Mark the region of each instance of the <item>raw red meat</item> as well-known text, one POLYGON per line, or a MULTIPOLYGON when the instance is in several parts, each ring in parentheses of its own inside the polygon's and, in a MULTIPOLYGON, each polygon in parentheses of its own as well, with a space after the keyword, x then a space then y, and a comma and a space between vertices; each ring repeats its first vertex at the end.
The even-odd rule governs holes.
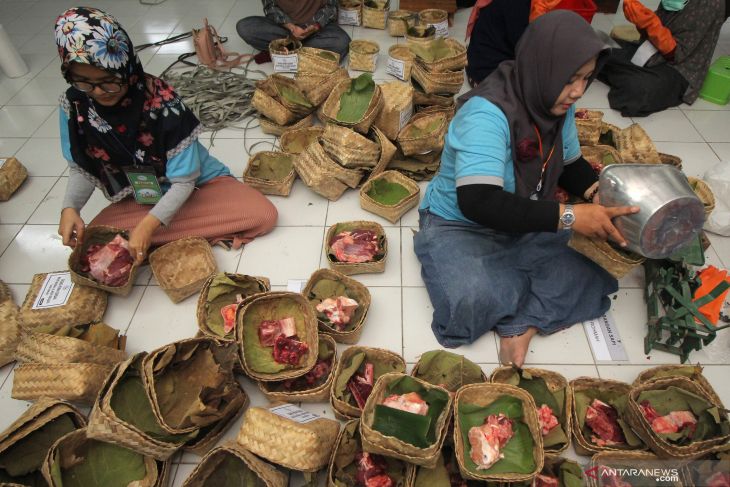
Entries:
POLYGON ((589 118, 589 114, 588 111, 584 110, 576 110, 575 113, 575 118, 578 119, 587 119, 589 118))
POLYGON ((278 336, 283 334, 286 337, 291 337, 296 335, 296 330, 294 318, 290 317, 286 317, 278 320, 265 320, 260 323, 258 330, 259 339, 262 346, 273 346, 278 336))
POLYGON ((707 480, 707 487, 730 487, 730 472, 717 472, 707 480))
POLYGON ((370 477, 365 483, 365 487, 393 487, 394 484, 391 478, 386 474, 381 474, 383 475, 378 475, 374 477, 370 477))
POLYGON ((116 235, 108 244, 95 244, 88 247, 86 253, 81 259, 80 271, 89 273, 95 280, 102 284, 115 287, 124 285, 128 281, 132 265, 134 261, 128 250, 128 241, 120 235, 116 235))
POLYGON ((534 480, 531 487, 559 487, 559 479, 548 475, 537 475, 534 480))
POLYGON ((415 392, 400 395, 394 394, 387 397, 383 400, 382 405, 392 408, 397 409, 419 415, 427 415, 429 407, 427 403, 421 398, 419 394, 415 392))
POLYGON ((283 364, 294 365, 298 365, 303 355, 305 355, 309 348, 307 344, 296 339, 296 337, 289 337, 281 333, 275 340, 273 354, 274 361, 283 364))
POLYGON ((538 409, 538 417, 539 423, 541 430, 543 436, 547 435, 552 429, 559 425, 558 420, 549 406, 542 404, 538 409))
POLYGON ((232 332, 235 327, 235 320, 238 303, 234 303, 229 305, 222 307, 220 311, 224 321, 224 333, 228 334, 228 333, 232 332))
POLYGON ((366 487, 393 487, 393 480, 386 474, 387 463, 383 458, 377 455, 366 452, 359 452, 354 456, 357 463, 357 474, 356 478, 359 485, 366 487))
POLYGON ((694 431, 697 421, 694 415, 689 411, 673 411, 664 416, 659 416, 658 412, 654 409, 648 401, 644 401, 639 405, 645 418, 650 424, 653 431, 660 434, 676 433, 687 427, 690 431, 690 438, 694 431))
POLYGON ((587 409, 585 423, 596 435, 591 436, 591 441, 598 446, 605 446, 625 443, 625 438, 621 429, 617 421, 618 417, 618 413, 613 407, 595 398, 587 409))
POLYGON ((283 388, 287 390, 300 390, 313 387, 324 377, 328 376, 331 370, 331 360, 326 361, 318 359, 313 369, 303 376, 293 379, 289 379, 283 382, 283 388))
POLYGON ((343 231, 334 236, 330 243, 331 249, 338 261, 345 262, 358 263, 372 261, 374 257, 380 250, 378 241, 378 237, 373 231, 367 230, 355 230, 353 231, 343 231))
POLYGON ((489 415, 483 425, 472 427, 468 433, 468 437, 471 448, 470 456, 472 460, 477 466, 477 470, 484 470, 488 469, 503 457, 501 450, 513 436, 512 421, 506 416, 500 413, 499 415, 489 415))
POLYGON ((335 298, 326 298, 316 306, 316 310, 321 313, 324 313, 327 318, 338 331, 342 331, 350 321, 358 305, 356 300, 343 296, 339 296, 335 298))
POLYGON ((367 399, 372 391, 374 383, 374 367, 372 363, 365 363, 363 374, 355 373, 350 379, 347 385, 355 400, 359 408, 364 408, 367 399))

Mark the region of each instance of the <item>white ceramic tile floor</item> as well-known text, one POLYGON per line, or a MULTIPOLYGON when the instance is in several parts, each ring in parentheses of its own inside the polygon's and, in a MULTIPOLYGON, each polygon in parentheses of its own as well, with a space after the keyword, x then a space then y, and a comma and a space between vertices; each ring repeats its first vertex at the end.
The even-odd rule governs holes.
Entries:
MULTIPOLYGON (((69 253, 56 234, 59 208, 66 182, 64 162, 59 150, 57 98, 63 87, 50 29, 54 17, 65 7, 55 0, 23 1, 0 0, 0 17, 29 66, 30 72, 18 80, 0 76, 0 157, 15 155, 28 167, 30 178, 10 201, 0 203, 0 279, 8 283, 17 303, 22 303, 34 273, 65 269, 69 253)), ((289 197, 271 197, 280 214, 277 229, 234 253, 215 248, 214 255, 220 270, 267 276, 276 290, 285 289, 288 279, 307 279, 316 268, 328 266, 321 246, 328 226, 341 221, 364 219, 377 221, 386 227, 389 249, 385 273, 353 276, 371 288, 372 304, 360 344, 387 348, 403 354, 411 368, 422 352, 439 347, 429 328, 432 310, 413 250, 413 230, 419 226, 415 208, 394 224, 360 209, 357 192, 349 189, 338 202, 328 202, 297 181, 289 197)), ((679 363, 675 356, 659 352, 643 353, 646 313, 643 297, 643 273, 638 269, 620 281, 620 289, 612 303, 613 313, 629 356, 629 363, 595 362, 582 326, 575 326, 549 337, 536 337, 529 352, 526 365, 554 369, 570 379, 584 375, 631 381, 641 369, 663 363, 679 363)), ((645 118, 630 119, 609 108, 606 86, 596 81, 578 106, 602 109, 605 120, 622 128, 639 121, 655 140, 660 151, 681 156, 686 173, 698 176, 721 160, 730 163, 730 106, 718 106, 702 100, 645 118)), ((144 6, 133 0, 101 0, 95 4, 120 17, 136 45, 160 40, 199 25, 205 16, 230 39, 225 48, 243 53, 254 52, 235 33, 236 22, 244 16, 261 14, 261 3, 250 0, 168 1, 156 6, 144 6)), ((104 320, 127 333, 129 353, 151 349, 196 334, 195 296, 174 305, 158 286, 148 267, 142 269, 129 297, 111 296, 104 320)), ((209 132, 200 139, 240 177, 248 161, 248 148, 261 141, 252 151, 268 150, 276 141, 253 124, 246 134, 240 127, 220 130, 211 146, 209 132)), ((703 351, 693 353, 691 359, 706 364, 705 373, 726 403, 730 403, 730 384, 726 379, 730 364, 730 332, 720 332, 718 338, 703 351)), ((473 344, 455 349, 481 365, 487 375, 498 365, 497 340, 491 332, 473 344)), ((0 430, 26 409, 28 403, 11 399, 12 366, 0 368, 0 430)), ((141 51, 140 56, 149 73, 158 74, 191 46, 189 41, 141 51)), ((388 48, 399 41, 383 31, 346 27, 353 39, 372 39, 381 45, 375 80, 394 81, 383 71, 388 48)), ((730 237, 713 236, 707 263, 730 268, 730 237)), ((170 485, 180 486, 198 461, 198 456, 175 455, 170 485)), ((617 15, 597 15, 593 25, 606 30, 625 22, 620 9, 617 15)), ((87 222, 105 205, 105 200, 97 192, 82 213, 87 222)), ((456 40, 462 38, 469 10, 459 11, 451 31, 456 40)), ((267 403, 251 380, 240 379, 255 406, 267 403)), ((724 29, 715 55, 730 55, 730 29, 724 29)), ((303 405, 312 412, 331 414, 325 404, 303 405)), ((225 434, 224 439, 234 439, 241 422, 240 417, 225 434)), ((272 64, 251 67, 266 75, 272 73, 272 64)), ((292 475, 291 486, 303 485, 301 476, 292 475)), ((646 4, 654 8, 659 1, 651 0, 646 4)), ((428 184, 419 183, 423 194, 428 184)))

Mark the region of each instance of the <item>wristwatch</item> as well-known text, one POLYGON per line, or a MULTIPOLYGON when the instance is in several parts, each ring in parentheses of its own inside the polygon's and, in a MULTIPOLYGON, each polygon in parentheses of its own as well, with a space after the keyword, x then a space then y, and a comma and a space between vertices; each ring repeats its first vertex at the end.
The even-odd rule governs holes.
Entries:
POLYGON ((567 204, 563 212, 560 217, 560 222, 562 225, 563 229, 570 229, 575 221, 575 215, 573 205, 567 204))

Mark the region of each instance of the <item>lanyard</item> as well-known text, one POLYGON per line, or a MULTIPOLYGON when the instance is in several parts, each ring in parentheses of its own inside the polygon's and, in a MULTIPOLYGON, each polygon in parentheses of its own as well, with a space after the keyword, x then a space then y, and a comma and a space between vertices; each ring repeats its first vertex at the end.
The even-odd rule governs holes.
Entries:
POLYGON ((537 136, 538 142, 538 146, 541 160, 544 161, 542 165, 540 176, 534 195, 536 196, 540 192, 542 188, 545 171, 547 167, 548 163, 552 156, 554 152, 555 148, 555 142, 553 145, 546 159, 544 157, 543 147, 541 138, 540 133, 536 125, 533 124, 537 136))

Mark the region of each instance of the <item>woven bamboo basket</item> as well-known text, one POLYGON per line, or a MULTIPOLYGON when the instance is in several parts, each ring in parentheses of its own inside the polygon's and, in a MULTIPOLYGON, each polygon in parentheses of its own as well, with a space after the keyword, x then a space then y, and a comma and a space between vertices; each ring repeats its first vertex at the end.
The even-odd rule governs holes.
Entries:
POLYGON ((264 117, 278 125, 285 126, 292 124, 297 118, 296 114, 282 105, 281 103, 261 89, 257 88, 251 100, 251 105, 261 114, 262 120, 264 117))
POLYGON ((329 155, 342 166, 353 169, 374 167, 378 163, 380 149, 377 142, 373 141, 349 128, 332 124, 327 124, 320 138, 320 142, 322 146, 329 155))
POLYGON ((618 138, 618 135, 621 130, 620 128, 612 124, 602 121, 601 126, 601 133, 599 141, 599 144, 613 146, 611 147, 617 148, 616 142, 618 138))
POLYGON ((415 79, 427 94, 456 94, 461 90, 464 80, 464 71, 445 72, 433 73, 429 72, 416 60, 411 73, 412 79, 415 79))
MULTIPOLYGON (((31 328, 39 326, 59 326, 85 324, 101 321, 107 306, 107 293, 99 289, 82 286, 74 286, 65 305, 51 308, 33 309, 34 304, 43 289, 44 282, 48 274, 42 273, 34 275, 30 288, 18 313, 18 321, 20 325, 31 328)), ((69 274, 61 271, 49 274, 69 274)))
POLYGON ((34 401, 44 397, 49 397, 89 405, 94 401, 106 377, 112 370, 112 366, 89 363, 69 363, 55 364, 25 363, 17 366, 14 370, 13 386, 11 396, 15 399, 34 401))
MULTIPOLYGON (((568 439, 566 443, 561 446, 557 445, 548 447, 544 447, 545 452, 557 454, 566 450, 570 444, 572 417, 572 410, 573 406, 569 383, 565 377, 556 372, 544 369, 534 368, 524 368, 523 370, 532 376, 542 378, 551 392, 563 388, 565 389, 565 400, 563 406, 563 413, 559 419, 562 426, 568 439)), ((515 369, 511 367, 499 367, 492 372, 489 380, 493 383, 506 383, 507 379, 515 373, 515 369)))
POLYGON ((347 344, 352 344, 357 343, 362 333, 371 301, 371 296, 368 288, 359 282, 345 275, 330 269, 317 269, 310 277, 302 291, 302 295, 309 300, 316 314, 316 306, 313 302, 310 294, 316 283, 322 279, 328 279, 338 281, 345 285, 348 296, 354 299, 358 302, 358 308, 352 317, 351 325, 348 330, 339 331, 335 329, 328 323, 318 318, 319 333, 331 336, 337 342, 347 344))
POLYGON ((330 174, 332 169, 337 170, 339 165, 332 161, 321 146, 317 139, 293 160, 294 167, 298 175, 307 186, 317 193, 331 201, 335 201, 339 199, 346 190, 348 186, 330 174))
MULTIPOLYGON (((324 142, 321 137, 320 140, 311 144, 304 152, 309 153, 312 157, 317 160, 327 175, 336 179, 353 189, 357 187, 362 179, 363 175, 363 169, 357 168, 349 168, 337 163, 324 147, 324 142)), ((338 151, 343 157, 345 152, 338 151)))
POLYGON ((544 459, 542 437, 534 401, 526 391, 511 385, 490 383, 491 384, 471 384, 463 387, 457 391, 454 403, 454 436, 456 456, 462 476, 466 479, 487 481, 516 482, 529 480, 542 470, 544 459), (480 406, 487 406, 503 395, 515 397, 521 401, 523 410, 522 422, 528 426, 534 442, 533 451, 533 456, 535 464, 535 470, 528 474, 524 474, 508 472, 491 474, 487 473, 474 473, 466 468, 465 456, 469 455, 469 445, 464 445, 461 429, 461 422, 458 417, 461 404, 472 404, 480 406))
POLYGON ((387 240, 385 232, 382 226, 376 222, 368 221, 352 221, 334 224, 330 227, 326 235, 325 244, 325 251, 330 268, 338 271, 343 274, 348 275, 370 273, 379 273, 384 272, 387 258, 387 240), (371 230, 379 237, 382 244, 382 257, 372 261, 366 262, 338 262, 330 253, 330 242, 340 231, 355 230, 371 230))
MULTIPOLYGON (((216 275, 216 273, 208 278, 202 288, 197 302, 196 313, 197 322, 200 334, 225 342, 235 342, 235 333, 225 336, 220 336, 208 327, 207 323, 206 302, 210 286, 216 275)), ((231 273, 224 273, 226 276, 235 282, 249 285, 257 290, 252 294, 261 293, 270 291, 270 282, 268 278, 231 273)), ((243 299, 251 295, 251 294, 243 294, 243 299)))
POLYGON ((368 179, 375 177, 384 171, 397 151, 396 147, 378 127, 373 126, 371 132, 370 137, 378 142, 380 146, 380 157, 375 167, 370 172, 368 179))
POLYGON ((410 119, 413 112, 413 89, 410 84, 397 81, 381 85, 384 103, 383 107, 378 114, 374 122, 374 126, 378 127, 390 140, 396 140, 398 134, 410 119))
POLYGON ((402 37, 406 35, 408 28, 415 26, 417 19, 417 15, 416 13, 404 10, 396 10, 389 13, 387 23, 389 34, 394 37, 402 37))
POLYGON ((448 22, 448 13, 446 10, 438 9, 424 9, 419 12, 418 16, 420 24, 427 25, 434 25, 439 24, 443 22, 448 22))
POLYGON ((701 179, 689 176, 687 178, 690 185, 697 196, 703 202, 705 216, 707 219, 715 208, 715 198, 713 193, 708 184, 701 179))
POLYGON ((342 25, 362 25, 362 8, 363 0, 338 0, 338 5, 339 15, 338 22, 342 25), (343 15, 343 11, 348 15, 349 19, 356 18, 356 22, 349 22, 343 24, 341 18, 343 15))
POLYGON ((279 70, 285 72, 297 72, 291 70, 290 65, 285 65, 277 66, 276 58, 280 56, 286 56, 297 55, 297 70, 298 68, 298 53, 302 46, 301 42, 298 40, 290 37, 288 38, 278 39, 272 40, 269 44, 269 53, 274 62, 275 71, 279 70))
POLYGON ((120 336, 118 342, 120 349, 106 346, 96 345, 78 338, 36 332, 29 328, 20 328, 20 339, 16 352, 18 360, 22 362, 31 362, 47 364, 80 363, 90 363, 107 366, 112 366, 126 359, 125 347, 126 337, 120 336))
MULTIPOLYGON (((600 452, 592 456, 590 463, 590 469, 596 468, 594 475, 584 475, 588 487, 601 487, 607 484, 598 481, 603 478, 604 472, 601 467, 606 467, 612 469, 620 468, 629 469, 636 469, 647 468, 650 464, 659 468, 663 468, 656 463, 661 462, 660 458, 653 454, 645 451, 610 451, 606 452, 600 452)), ((671 483, 662 483, 659 485, 671 485, 674 487, 688 487, 687 484, 678 481, 671 483)), ((671 465, 665 464, 668 468, 671 465)))
POLYGON ((87 429, 87 437, 116 444, 150 457, 160 461, 164 461, 170 458, 177 450, 181 448, 184 441, 178 443, 162 441, 154 438, 134 425, 128 423, 118 417, 111 406, 111 402, 115 389, 130 368, 138 368, 142 358, 147 355, 145 351, 131 357, 124 362, 117 365, 107 377, 95 401, 89 416, 89 423, 87 429))
POLYGON ((338 83, 350 78, 348 72, 345 68, 335 68, 331 73, 319 73, 300 71, 296 74, 296 79, 302 89, 313 104, 319 106, 324 102, 338 83))
POLYGON ((603 379, 587 377, 580 377, 570 381, 570 387, 571 401, 573 405, 572 423, 571 427, 574 440, 573 445, 575 452, 579 455, 588 456, 605 451, 622 451, 643 449, 643 447, 632 447, 628 445, 622 446, 600 446, 596 445, 583 435, 582 426, 579 422, 578 413, 575 398, 576 393, 592 389, 615 392, 622 394, 628 395, 631 386, 623 382, 607 379, 603 379))
MULTIPOLYGON (((42 469, 43 475, 49 487, 62 487, 58 471, 72 466, 87 454, 88 450, 99 440, 88 439, 86 429, 81 428, 64 436, 54 443, 45 459, 42 469)), ((157 463, 152 457, 142 456, 146 472, 145 477, 130 484, 136 487, 156 487, 161 473, 157 463)))
POLYGON ((17 345, 20 339, 20 328, 18 322, 18 307, 14 302, 8 286, 0 279, 0 367, 14 361, 17 345))
POLYGON ((10 157, 8 158, 0 159, 0 201, 7 201, 12 195, 22 184, 26 179, 28 175, 26 168, 14 157, 10 157))
POLYGON ((288 479, 286 475, 234 442, 229 442, 210 451, 200 462, 183 483, 181 487, 205 487, 209 485, 209 479, 212 474, 219 469, 222 463, 228 458, 234 461, 243 463, 256 475, 258 480, 266 487, 287 487, 288 479))
POLYGON ((243 423, 237 437, 238 443, 253 453, 271 462, 293 470, 308 472, 314 472, 327 465, 339 431, 339 422, 322 417, 306 423, 299 423, 293 420, 280 416, 268 409, 259 407, 248 408, 244 415, 243 423), (296 444, 296 448, 291 447, 296 444))
MULTIPOLYGON (((401 80, 406 82, 410 81, 412 68, 414 60, 414 56, 410 49, 404 45, 393 44, 388 50, 388 58, 386 66, 386 73, 392 75, 401 80)), ((387 100, 385 106, 387 106, 387 100)))
POLYGON ((270 120, 263 117, 259 118, 259 123, 263 133, 271 135, 280 136, 287 131, 311 127, 315 121, 314 113, 300 119, 289 125, 280 125, 270 120))
POLYGON ((209 244, 203 237, 187 237, 164 245, 153 251, 149 256, 149 260, 152 271, 160 286, 174 303, 179 302, 199 291, 210 276, 217 271, 217 266, 209 244))
POLYGON ((602 119, 604 115, 602 111, 586 109, 580 109, 576 111, 575 120, 580 146, 593 146, 598 144, 600 140, 602 119), (580 118, 582 113, 585 118, 580 118))
POLYGON ((111 286, 100 283, 96 280, 88 273, 80 271, 81 261, 86 254, 89 247, 94 244, 105 244, 110 242, 116 235, 120 235, 128 241, 129 236, 129 232, 117 228, 106 226, 93 226, 86 228, 84 235, 83 242, 75 247, 68 259, 68 266, 71 274, 71 278, 73 282, 82 286, 86 286, 101 289, 110 293, 125 296, 131 292, 139 266, 136 260, 134 260, 127 280, 125 284, 118 286, 111 286))
POLYGON ((266 164, 266 159, 262 159, 263 156, 272 155, 277 156, 286 154, 282 152, 262 151, 256 153, 249 158, 248 164, 243 174, 243 179, 248 185, 257 189, 264 194, 284 196, 288 196, 291 191, 296 175, 293 165, 291 162, 291 157, 287 157, 291 166, 289 173, 282 180, 271 180, 258 177, 253 173, 258 166, 266 164))
MULTIPOLYGON (((378 348, 359 346, 353 346, 346 349, 341 356, 336 370, 334 376, 334 381, 330 398, 330 403, 337 418, 343 420, 348 420, 358 418, 362 415, 362 410, 358 407, 338 396, 334 386, 342 374, 344 369, 348 367, 352 364, 352 357, 359 352, 364 352, 366 357, 365 360, 372 363, 389 364, 391 370, 389 372, 405 373, 406 367, 405 362, 401 356, 391 351, 378 348)), ((375 376, 373 381, 377 381, 380 376, 375 376)))
POLYGON ((404 175, 396 171, 389 170, 382 173, 375 177, 370 179, 364 184, 360 190, 360 206, 365 210, 380 216, 393 223, 397 222, 403 215, 419 203, 420 188, 416 182, 404 175), (405 187, 410 194, 395 205, 385 205, 371 198, 368 194, 376 180, 384 180, 391 183, 395 183, 405 187))
MULTIPOLYGON (((477 367, 479 367, 468 359, 460 355, 444 350, 437 350, 438 354, 453 355, 462 357, 463 361, 461 365, 461 370, 457 379, 454 381, 447 383, 426 380, 424 371, 421 369, 425 366, 422 363, 424 353, 414 366, 411 372, 412 376, 440 386, 454 393, 461 387, 474 382, 464 382, 463 362, 467 362, 477 367)), ((489 380, 482 370, 480 375, 481 379, 479 383, 487 383, 489 380)))
MULTIPOLYGON (((704 388, 689 378, 680 376, 676 376, 652 380, 631 388, 628 398, 628 412, 627 419, 630 425, 637 434, 649 447, 656 455, 662 458, 683 459, 697 458, 713 451, 714 447, 727 443, 730 438, 730 434, 726 434, 700 441, 695 441, 685 445, 677 445, 667 441, 654 432, 642 413, 638 402, 640 394, 645 391, 666 389, 673 386, 701 397, 713 405, 720 407, 720 404, 715 404, 704 388)), ((728 421, 728 412, 720 409, 719 414, 721 420, 728 421)))
POLYGON ((243 394, 236 397, 229 407, 227 407, 225 413, 220 420, 211 427, 202 429, 204 434, 190 441, 184 445, 183 450, 202 457, 217 445, 232 424, 241 416, 243 412, 249 405, 249 399, 243 390, 243 394))
POLYGON ((673 155, 663 153, 659 152, 659 157, 663 164, 671 165, 677 168, 677 169, 682 170, 682 160, 680 157, 673 155))
POLYGON ((598 239, 593 239, 574 232, 571 236, 568 245, 600 266, 617 279, 624 277, 636 267, 642 265, 646 259, 637 254, 615 248, 606 241, 598 239))
POLYGON ((663 163, 654 144, 646 132, 640 125, 635 123, 628 127, 619 131, 618 134, 614 134, 616 146, 624 161, 628 163, 649 163, 656 164, 663 163))
MULTIPOLYGON (((162 428, 172 434, 186 434, 212 425, 231 416, 231 412, 242 406, 246 401, 244 391, 233 375, 233 367, 236 359, 234 346, 206 337, 196 337, 177 341, 153 350, 143 358, 141 363, 142 381, 152 406, 153 414, 162 428), (209 390, 205 400, 201 399, 204 408, 208 410, 205 416, 191 417, 196 411, 188 409, 189 413, 181 417, 174 417, 168 414, 167 407, 162 396, 166 391, 157 389, 160 383, 164 384, 164 378, 169 371, 184 370, 190 360, 194 359, 205 350, 212 352, 212 361, 218 366, 217 370, 224 376, 214 385, 201 384, 209 390)), ((193 397, 176 397, 178 403, 185 401, 192 404, 193 397)))
POLYGON ((389 12, 389 0, 374 0, 378 8, 371 7, 364 3, 362 6, 362 23, 363 27, 385 30, 389 12))
POLYGON ((436 37, 435 33, 435 29, 426 25, 422 25, 417 23, 417 24, 407 29, 405 34, 406 46, 410 47, 415 46, 428 47, 436 37))
POLYGON ((447 124, 447 118, 445 113, 427 113, 414 115, 409 122, 405 125, 398 135, 397 142, 402 152, 406 156, 425 153, 433 151, 439 151, 443 148, 447 124), (415 131, 422 132, 414 135, 415 131))
POLYGON ((450 38, 443 41, 450 51, 449 55, 437 60, 432 61, 428 61, 415 54, 418 60, 428 72, 435 73, 457 71, 463 70, 467 65, 467 58, 466 47, 456 40, 450 38))
POLYGON ((363 448, 367 451, 392 457, 417 465, 433 468, 436 464, 441 449, 445 440, 452 411, 453 398, 446 389, 413 377, 425 389, 435 391, 441 391, 447 399, 447 403, 437 419, 435 433, 436 441, 432 444, 425 448, 420 448, 394 437, 385 435, 373 428, 376 404, 380 404, 386 398, 388 385, 406 374, 400 373, 387 373, 378 378, 362 412, 360 430, 363 448))
POLYGON ((707 379, 702 373, 703 368, 699 365, 662 365, 640 372, 632 384, 635 387, 656 379, 674 376, 679 376, 688 377, 696 384, 703 388, 713 404, 718 404, 721 408, 725 408, 719 396, 707 379))
POLYGON ((623 161, 618 151, 611 146, 598 144, 599 145, 587 146, 580 146, 581 153, 585 159, 591 163, 598 163, 604 166, 614 163, 622 163, 623 161))
POLYGON ((318 344, 317 321, 314 312, 306 299, 300 293, 284 292, 269 292, 256 295, 238 310, 236 318, 236 340, 238 344, 238 356, 244 371, 249 377, 261 381, 278 381, 296 378, 304 375, 314 367, 318 354, 318 344), (244 327, 247 315, 257 312, 264 312, 268 319, 272 320, 285 318, 287 316, 275 316, 273 311, 267 310, 272 304, 280 300, 289 301, 296 305, 300 312, 300 316, 294 316, 296 321, 302 320, 305 335, 298 338, 307 344, 309 348, 304 360, 298 367, 290 368, 274 373, 264 373, 253 370, 246 356, 244 327))
POLYGON ((278 383, 274 382, 258 382, 258 387, 267 399, 271 402, 299 402, 303 403, 322 402, 326 402, 329 397, 331 388, 334 378, 334 373, 337 363, 336 345, 335 341, 331 336, 324 334, 319 334, 320 350, 324 341, 333 351, 333 355, 329 372, 327 378, 324 383, 316 387, 308 389, 295 391, 275 390, 278 383))
POLYGON ((339 68, 340 59, 340 55, 336 52, 310 47, 302 47, 298 53, 299 60, 298 65, 298 73, 319 74, 326 75, 330 74, 339 68))
POLYGON ((340 98, 345 91, 349 90, 352 80, 349 78, 338 83, 320 108, 318 114, 321 121, 326 123, 328 122, 353 128, 355 131, 366 134, 383 105, 382 93, 380 87, 376 84, 371 101, 362 118, 356 122, 340 122, 336 117, 340 107, 340 98))
POLYGON ((423 91, 422 87, 418 86, 417 82, 413 84, 414 88, 413 97, 413 104, 417 107, 428 106, 451 107, 455 107, 454 98, 453 94, 440 95, 438 94, 428 94, 423 91))
POLYGON ((282 151, 292 154, 301 154, 311 143, 315 141, 323 134, 324 130, 323 126, 314 126, 304 128, 290 129, 281 134, 280 145, 282 151))
POLYGON ((455 106, 448 107, 434 106, 427 106, 418 109, 416 114, 434 114, 441 113, 445 115, 446 117, 447 131, 448 129, 448 125, 455 115, 455 106))

